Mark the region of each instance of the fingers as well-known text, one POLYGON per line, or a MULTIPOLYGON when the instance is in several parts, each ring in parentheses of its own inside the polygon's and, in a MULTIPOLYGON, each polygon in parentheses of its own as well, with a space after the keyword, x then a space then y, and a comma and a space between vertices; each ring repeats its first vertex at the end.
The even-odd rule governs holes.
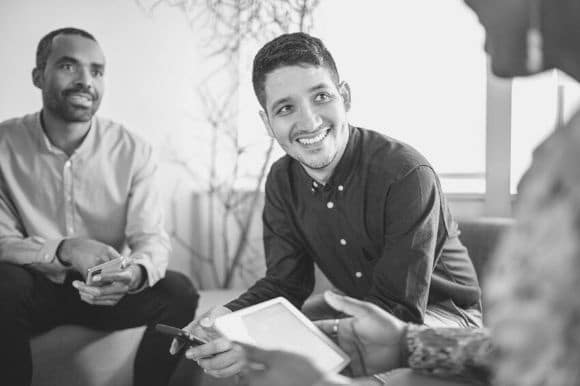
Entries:
MULTIPOLYGON (((218 355, 229 351, 232 349, 233 345, 230 341, 224 338, 218 338, 207 343, 199 346, 191 347, 187 350, 185 355, 188 359, 192 359, 197 361, 203 358, 214 356, 218 357, 218 355)), ((226 363, 228 356, 223 359, 225 361, 221 366, 231 365, 233 363, 226 363)), ((221 363, 219 359, 212 363, 218 365, 221 363)), ((237 352, 239 354, 241 350, 237 352)))
MULTIPOLYGON (((329 337, 336 338, 338 334, 339 328, 340 330, 341 321, 346 319, 326 319, 324 320, 314 321, 314 324, 329 337)), ((347 318, 350 319, 352 318, 347 318)))
POLYGON ((124 284, 129 285, 133 279, 133 274, 132 270, 122 270, 124 271, 110 272, 105 272, 99 275, 94 276, 92 280, 95 282, 103 281, 104 282, 119 282, 124 284))
POLYGON ((241 347, 230 343, 230 348, 229 350, 216 355, 210 358, 202 358, 198 360, 198 364, 208 373, 217 377, 227 377, 239 373, 244 367, 246 362, 244 352, 241 347))
POLYGON ((117 304, 122 298, 124 296, 114 296, 103 298, 95 298, 91 296, 82 294, 80 296, 81 300, 87 303, 92 305, 103 306, 113 306, 117 304))
POLYGON ((181 350, 185 345, 185 343, 179 340, 174 338, 171 343, 171 345, 169 351, 171 355, 174 355, 181 351, 181 350))
POLYGON ((337 294, 327 290, 324 294, 324 297, 327 303, 333 308, 346 314, 351 315, 356 317, 360 317, 365 315, 373 309, 373 305, 347 296, 337 294))
POLYGON ((79 290, 79 293, 83 293, 95 297, 101 297, 111 295, 124 295, 128 292, 129 288, 126 284, 119 282, 115 282, 101 286, 94 286, 88 285, 80 281, 73 281, 72 285, 79 290))
POLYGON ((111 246, 107 246, 105 250, 105 256, 106 260, 111 260, 116 258, 121 257, 121 254, 111 246))

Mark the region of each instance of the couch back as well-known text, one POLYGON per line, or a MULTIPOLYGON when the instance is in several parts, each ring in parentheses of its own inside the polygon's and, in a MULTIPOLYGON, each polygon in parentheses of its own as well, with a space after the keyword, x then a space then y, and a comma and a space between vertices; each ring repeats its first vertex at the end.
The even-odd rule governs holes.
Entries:
POLYGON ((502 235, 513 225, 513 219, 509 218, 491 217, 480 217, 478 218, 470 218, 458 220, 460 234, 459 238, 468 250, 480 282, 484 276, 491 258, 493 255, 502 235))

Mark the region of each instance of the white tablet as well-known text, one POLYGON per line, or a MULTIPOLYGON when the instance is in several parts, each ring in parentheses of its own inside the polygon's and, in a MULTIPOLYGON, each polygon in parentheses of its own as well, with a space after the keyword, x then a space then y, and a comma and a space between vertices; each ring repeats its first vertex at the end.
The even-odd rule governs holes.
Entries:
POLYGON ((216 318, 215 325, 218 331, 230 340, 237 341, 270 350, 282 350, 300 354, 306 357, 321 370, 327 372, 337 372, 343 369, 349 362, 348 356, 329 338, 321 331, 305 316, 288 301, 281 296, 216 318))

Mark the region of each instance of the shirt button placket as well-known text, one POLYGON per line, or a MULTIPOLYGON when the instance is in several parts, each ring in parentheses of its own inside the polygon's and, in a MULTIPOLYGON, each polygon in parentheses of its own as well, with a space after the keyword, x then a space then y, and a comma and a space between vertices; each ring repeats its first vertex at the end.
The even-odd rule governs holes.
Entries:
POLYGON ((72 160, 68 159, 64 164, 63 181, 64 185, 65 205, 65 218, 66 230, 68 237, 74 233, 74 213, 73 192, 72 169, 72 160))

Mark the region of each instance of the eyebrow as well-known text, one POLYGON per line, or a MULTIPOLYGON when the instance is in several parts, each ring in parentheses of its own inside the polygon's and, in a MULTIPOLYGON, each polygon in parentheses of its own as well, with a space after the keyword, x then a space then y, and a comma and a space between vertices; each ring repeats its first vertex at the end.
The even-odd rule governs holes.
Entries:
MULTIPOLYGON (((62 56, 55 61, 56 64, 61 64, 59 63, 68 62, 79 63, 81 62, 77 59, 73 57, 67 56, 62 56)), ((91 63, 90 64, 91 68, 103 69, 105 68, 105 64, 103 63, 93 62, 91 63)))
MULTIPOLYGON (((272 104, 270 108, 271 110, 275 110, 279 105, 289 102, 291 98, 287 97, 285 97, 276 101, 272 104)), ((311 93, 319 90, 324 89, 329 87, 329 85, 325 83, 320 83, 308 89, 308 92, 311 93)))

